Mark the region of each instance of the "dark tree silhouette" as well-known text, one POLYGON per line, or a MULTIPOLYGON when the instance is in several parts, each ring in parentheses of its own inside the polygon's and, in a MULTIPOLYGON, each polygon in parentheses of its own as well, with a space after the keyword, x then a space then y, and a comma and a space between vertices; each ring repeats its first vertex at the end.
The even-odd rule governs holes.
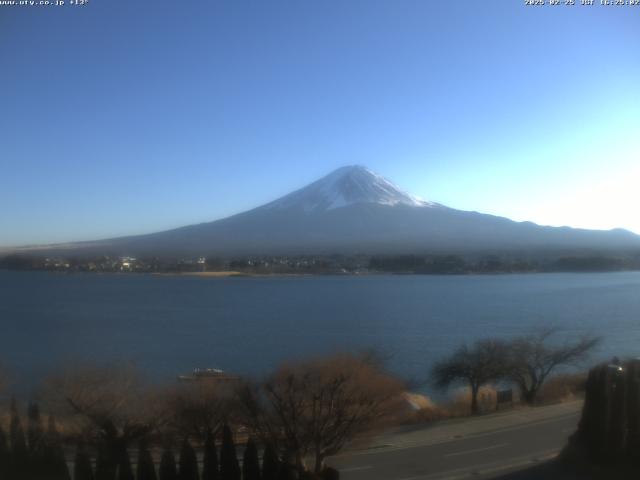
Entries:
POLYGON ((24 433, 15 398, 12 397, 10 409, 10 440, 12 456, 16 459, 24 461, 27 455, 27 447, 24 433))
POLYGON ((181 448, 179 462, 179 476, 180 480, 198 480, 199 478, 197 457, 195 451, 186 437, 185 437, 181 448))
POLYGON ((103 440, 99 445, 97 454, 95 472, 95 480, 115 480, 117 468, 117 460, 113 451, 103 440))
POLYGON ((147 441, 144 438, 139 441, 138 460, 136 472, 136 480, 157 480, 157 478, 153 459, 149 450, 147 441))
POLYGON ((261 477, 260 472, 260 468, 258 452, 256 445, 252 438, 250 437, 247 442, 243 456, 242 475, 243 480, 260 480, 261 477))
POLYGON ((120 455, 118 466, 118 471, 117 480, 135 480, 129 454, 127 449, 123 449, 120 455))
POLYGON ((497 380, 506 374, 505 366, 508 358, 508 348, 504 342, 494 339, 478 340, 471 348, 465 345, 461 347, 446 359, 437 363, 432 370, 432 377, 436 386, 440 388, 446 388, 455 383, 465 383, 471 388, 471 414, 477 414, 479 410, 478 401, 478 394, 481 387, 489 382, 497 380))
POLYGON ((42 454, 44 435, 44 429, 39 407, 36 403, 29 403, 27 411, 28 422, 27 433, 27 440, 29 449, 32 456, 38 456, 42 454))
POLYGON ((166 448, 163 452, 161 457, 161 461, 159 471, 159 480, 178 480, 178 476, 175 459, 173 452, 170 448, 166 448))
POLYGON ((74 461, 74 480, 94 480, 94 477, 90 457, 84 445, 80 444, 77 447, 76 453, 74 461))
POLYGON ((20 476, 26 476, 30 475, 31 466, 29 460, 27 447, 24 432, 22 425, 15 398, 12 398, 10 409, 10 428, 9 432, 10 450, 10 454, 8 464, 9 475, 13 477, 20 478, 20 476))
POLYGON ((202 474, 202 480, 219 480, 219 472, 218 457, 215 442, 215 437, 212 435, 208 435, 205 442, 204 447, 203 469, 202 474))
POLYGON ((279 480, 297 480, 300 473, 298 468, 292 464, 290 455, 285 454, 281 462, 280 463, 277 478, 279 480))
POLYGON ((168 392, 166 403, 167 421, 182 434, 200 442, 205 442, 207 438, 216 434, 219 430, 235 405, 234 392, 233 388, 215 383, 205 382, 195 382, 188 384, 183 384, 168 392))
POLYGON ((0 426, 0 478, 6 478, 8 474, 8 467, 9 457, 10 453, 9 446, 6 435, 1 425, 0 426))
POLYGON ((237 457, 235 446, 231 430, 228 425, 223 425, 223 439, 220 458, 220 476, 222 480, 241 480, 241 472, 237 457))
POLYGON ((44 462, 45 467, 51 480, 70 480, 70 476, 61 439, 57 429, 55 419, 53 415, 49 415, 47 430, 44 441, 45 445, 44 462))
POLYGON ((49 461, 48 454, 49 450, 47 444, 39 408, 36 403, 29 403, 27 410, 27 428, 28 464, 28 474, 34 477, 43 477, 49 475, 49 471, 52 465, 49 461))
POLYGON ((262 480, 277 480, 278 476, 279 466, 279 461, 278 456, 275 449, 270 442, 268 443, 265 448, 263 456, 262 473, 262 480))
POLYGON ((122 367, 83 367, 51 379, 50 386, 52 397, 62 401, 77 415, 89 423, 98 441, 98 457, 96 467, 96 480, 114 480, 125 451, 133 442, 148 434, 153 428, 152 423, 156 421, 153 406, 142 400, 150 393, 143 386, 135 370, 126 365, 122 367))

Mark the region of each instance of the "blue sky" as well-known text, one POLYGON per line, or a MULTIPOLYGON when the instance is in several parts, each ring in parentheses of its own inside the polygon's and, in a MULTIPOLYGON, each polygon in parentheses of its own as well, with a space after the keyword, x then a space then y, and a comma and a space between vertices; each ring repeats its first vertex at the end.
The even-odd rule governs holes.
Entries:
POLYGON ((421 0, 279 1, 204 1, 90 0, 85 7, 0 7, 0 245, 58 242, 149 232, 219 218, 265 203, 346 164, 364 164, 414 194, 458 208, 481 211, 546 224, 600 228, 625 227, 640 233, 640 129, 640 7, 566 6, 524 7, 522 0, 429 2, 421 0))

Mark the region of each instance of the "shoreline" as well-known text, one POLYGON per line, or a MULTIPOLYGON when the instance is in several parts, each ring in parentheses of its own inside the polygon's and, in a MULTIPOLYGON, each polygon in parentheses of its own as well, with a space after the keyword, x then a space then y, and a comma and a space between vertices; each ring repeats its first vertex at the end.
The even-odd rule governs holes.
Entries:
POLYGON ((441 273, 401 272, 388 271, 348 272, 299 273, 287 272, 260 273, 235 271, 177 272, 96 271, 72 270, 38 269, 18 269, 0 268, 0 272, 36 272, 60 274, 80 274, 126 276, 133 275, 145 275, 161 277, 169 277, 188 276, 204 278, 213 278, 252 277, 256 278, 265 277, 320 277, 327 276, 350 277, 395 276, 453 277, 464 277, 475 276, 479 277, 492 276, 531 275, 584 274, 590 275, 597 274, 632 273, 640 273, 638 269, 619 270, 572 271, 570 270, 548 271, 543 270, 522 272, 516 271, 441 273))
POLYGON ((169 277, 178 276, 188 276, 204 278, 213 278, 250 277, 299 277, 316 276, 313 274, 285 273, 253 273, 234 271, 208 271, 206 272, 175 272, 151 273, 152 276, 165 276, 169 277))
POLYGON ((157 272, 149 273, 153 276, 188 276, 205 277, 214 278, 237 277, 243 277, 251 275, 242 272, 236 271, 208 271, 206 272, 157 272))

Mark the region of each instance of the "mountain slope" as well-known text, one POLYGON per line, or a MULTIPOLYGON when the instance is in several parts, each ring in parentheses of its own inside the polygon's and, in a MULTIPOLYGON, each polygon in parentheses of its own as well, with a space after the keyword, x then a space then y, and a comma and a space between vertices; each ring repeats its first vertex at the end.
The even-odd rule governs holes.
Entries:
POLYGON ((262 208, 266 210, 272 209, 281 210, 302 210, 306 212, 321 212, 356 204, 365 203, 394 206, 399 205, 416 206, 435 206, 435 204, 419 199, 401 190, 386 179, 361 166, 346 166, 338 169, 319 180, 305 187, 266 205, 262 208))
POLYGON ((261 207, 220 220, 152 234, 119 238, 97 242, 84 242, 58 247, 66 253, 129 255, 181 255, 185 256, 216 255, 224 256, 239 255, 325 253, 407 253, 444 252, 476 252, 494 250, 575 250, 579 249, 608 250, 640 248, 640 237, 624 230, 598 231, 539 226, 529 222, 515 222, 505 218, 473 212, 461 211, 413 197, 382 177, 360 166, 342 168, 303 188, 261 207))

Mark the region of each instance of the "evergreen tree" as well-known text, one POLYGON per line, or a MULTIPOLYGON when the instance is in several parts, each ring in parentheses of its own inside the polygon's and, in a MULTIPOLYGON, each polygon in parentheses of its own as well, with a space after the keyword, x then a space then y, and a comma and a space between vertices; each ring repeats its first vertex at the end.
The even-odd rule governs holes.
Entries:
POLYGON ((74 480, 94 480, 94 477, 90 458, 84 446, 80 444, 77 447, 74 463, 74 480))
POLYGON ((10 437, 11 451, 14 459, 18 459, 18 457, 23 457, 20 459, 24 461, 27 454, 27 449, 25 437, 17 407, 15 398, 12 397, 10 411, 10 437))
POLYGON ((220 458, 220 474, 221 480, 241 480, 241 472, 236 453, 231 430, 227 425, 224 425, 223 430, 223 439, 220 458))
POLYGON ((243 464, 242 468, 243 474, 243 480, 261 480, 258 452, 256 445, 252 438, 250 437, 247 442, 243 457, 243 464))
POLYGON ((39 408, 36 403, 30 403, 28 406, 27 415, 28 419, 27 438, 28 447, 32 456, 39 456, 42 452, 44 436, 44 430, 39 408))
POLYGON ((66 462, 65 460, 65 462, 59 465, 59 470, 57 470, 58 474, 57 480, 71 480, 71 478, 68 466, 66 462))
POLYGON ((15 398, 12 397, 10 409, 10 429, 9 433, 10 449, 10 456, 8 462, 8 466, 9 476, 17 478, 30 476, 28 453, 25 437, 15 398))
POLYGON ((219 480, 219 472, 218 459, 214 436, 208 434, 204 447, 203 469, 202 474, 202 480, 219 480))
POLYGON ((262 476, 262 480, 277 480, 278 476, 279 466, 279 460, 276 452, 274 448, 271 444, 267 444, 263 455, 262 476))
POLYGON ((0 424, 0 457, 4 457, 4 456, 9 454, 9 446, 7 438, 3 428, 2 429, 2 424, 0 424))
POLYGON ((111 452, 106 443, 102 443, 98 449, 98 453, 96 462, 95 477, 96 480, 115 480, 116 476, 117 465, 111 452))
POLYGON ((136 478, 138 480, 157 480, 157 478, 154 463, 146 439, 141 439, 139 446, 139 451, 136 478))
POLYGON ((123 447, 118 464, 118 469, 117 480, 135 480, 134 474, 132 468, 129 454, 127 449, 123 447))
POLYGON ((48 474, 52 480, 70 480, 70 476, 67 465, 64 450, 60 436, 57 430, 55 419, 53 415, 49 415, 47 431, 45 436, 44 445, 43 464, 46 469, 48 474))
POLYGON ((8 443, 6 435, 1 424, 0 426, 0 478, 7 478, 8 472, 8 464, 10 456, 10 452, 8 443))
POLYGON ((199 478, 197 457, 195 451, 186 437, 185 437, 181 449, 179 461, 179 476, 180 480, 198 480, 199 478))
POLYGON ((170 448, 166 448, 162 454, 159 472, 159 480, 178 480, 178 476, 176 466, 174 454, 170 448))
POLYGON ((38 478, 49 474, 46 455, 47 451, 44 430, 39 408, 36 403, 29 403, 27 410, 27 436, 28 460, 28 473, 32 476, 38 478))

